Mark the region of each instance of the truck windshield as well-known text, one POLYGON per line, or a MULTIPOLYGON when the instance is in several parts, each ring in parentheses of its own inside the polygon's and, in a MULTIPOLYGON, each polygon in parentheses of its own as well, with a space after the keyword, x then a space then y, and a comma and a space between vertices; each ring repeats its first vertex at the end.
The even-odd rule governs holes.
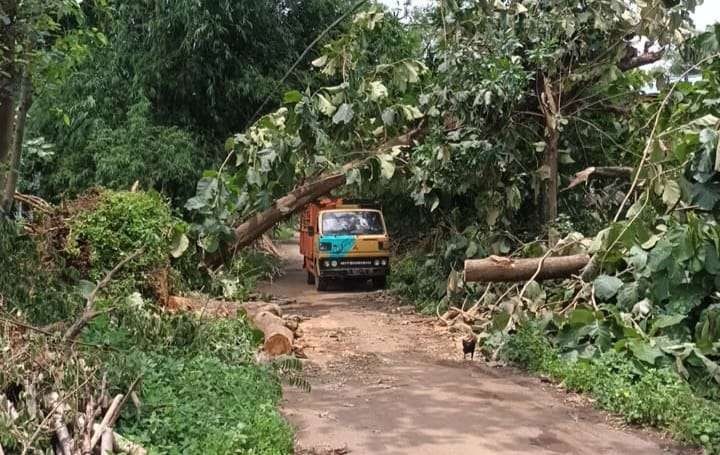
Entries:
POLYGON ((340 212, 330 212, 322 214, 322 233, 326 235, 381 235, 385 233, 381 215, 380 212, 372 211, 344 211, 340 212))

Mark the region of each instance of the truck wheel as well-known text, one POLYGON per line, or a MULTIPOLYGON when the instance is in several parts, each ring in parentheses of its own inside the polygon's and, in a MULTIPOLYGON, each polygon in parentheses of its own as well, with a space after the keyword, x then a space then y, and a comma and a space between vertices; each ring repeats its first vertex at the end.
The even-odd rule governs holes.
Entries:
POLYGON ((385 289, 387 284, 387 280, 385 275, 381 277, 374 277, 372 280, 373 286, 377 289, 385 289))
POLYGON ((307 272, 307 284, 310 285, 314 285, 316 280, 315 281, 315 276, 312 272, 308 271, 307 272))
POLYGON ((316 290, 322 292, 322 291, 326 291, 328 288, 328 282, 327 278, 324 278, 320 276, 316 276, 318 277, 315 277, 315 282, 316 290))

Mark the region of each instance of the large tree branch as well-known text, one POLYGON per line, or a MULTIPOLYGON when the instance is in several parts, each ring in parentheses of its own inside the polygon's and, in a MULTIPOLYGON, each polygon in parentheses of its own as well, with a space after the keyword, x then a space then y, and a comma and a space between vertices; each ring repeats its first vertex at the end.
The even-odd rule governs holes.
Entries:
POLYGON ((633 47, 631 52, 630 50, 618 63, 617 67, 623 71, 627 71, 649 64, 654 63, 660 60, 664 57, 666 50, 664 48, 657 51, 646 51, 642 53, 638 53, 633 47))
POLYGON ((100 281, 86 298, 86 304, 81 315, 66 331, 63 338, 66 343, 72 343, 91 320, 103 312, 95 310, 94 305, 98 292, 110 283, 113 277, 123 266, 143 253, 144 248, 142 248, 128 256, 121 261, 100 281))
POLYGON ((408 147, 424 130, 424 123, 418 127, 402 135, 389 140, 374 149, 367 158, 356 160, 346 164, 339 170, 322 175, 313 181, 297 188, 286 195, 276 200, 268 209, 254 215, 235 228, 235 239, 234 248, 241 248, 249 245, 274 225, 301 209, 318 198, 345 184, 347 172, 364 164, 369 159, 386 152, 396 147, 408 147))
POLYGON ((567 188, 563 189, 564 192, 580 184, 588 181, 592 178, 595 177, 620 178, 629 180, 632 178, 634 169, 632 167, 610 166, 605 167, 589 167, 575 174, 573 179, 567 188))

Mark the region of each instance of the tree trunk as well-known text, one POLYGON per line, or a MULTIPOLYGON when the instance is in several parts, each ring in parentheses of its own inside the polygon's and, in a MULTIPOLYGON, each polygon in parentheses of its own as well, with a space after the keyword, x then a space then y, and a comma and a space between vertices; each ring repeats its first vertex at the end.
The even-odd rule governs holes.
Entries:
POLYGON ((542 74, 540 78, 541 88, 539 95, 540 106, 544 116, 545 122, 545 148, 541 176, 543 183, 541 216, 543 221, 546 225, 557 219, 558 209, 558 153, 560 133, 558 123, 559 109, 553 89, 550 83, 542 74))
POLYGON ((530 280, 535 274, 542 261, 542 267, 535 280, 566 278, 578 273, 587 265, 590 259, 589 255, 575 255, 571 256, 550 257, 543 259, 539 258, 514 259, 493 257, 480 260, 465 260, 465 282, 518 282, 530 280))
POLYGON ((15 101, 17 86, 17 74, 15 53, 17 0, 0 0, 0 9, 11 21, 9 26, 0 21, 0 190, 4 189, 4 175, 9 167, 8 161, 13 144, 13 138, 15 107, 15 101))
POLYGON ((346 178, 344 173, 335 173, 323 177, 318 180, 298 188, 278 200, 268 209, 255 215, 240 225, 235 230, 235 248, 241 248, 249 245, 256 239, 273 226, 302 208, 316 199, 345 184, 346 178))
POLYGON ((16 188, 20 170, 19 170, 23 144, 25 127, 28 111, 32 103, 32 94, 33 90, 31 76, 27 64, 23 70, 19 98, 19 103, 15 117, 13 132, 12 145, 7 161, 7 169, 5 174, 4 183, 0 197, 0 209, 9 214, 12 207, 16 188))

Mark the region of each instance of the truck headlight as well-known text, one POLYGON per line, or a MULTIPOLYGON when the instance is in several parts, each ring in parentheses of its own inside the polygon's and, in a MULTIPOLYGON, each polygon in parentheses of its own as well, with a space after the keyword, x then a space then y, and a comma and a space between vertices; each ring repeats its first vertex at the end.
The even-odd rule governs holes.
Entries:
POLYGON ((330 266, 330 261, 325 260, 323 264, 326 268, 330 266))
POLYGON ((381 262, 382 266, 387 266, 388 262, 387 259, 382 259, 381 262))
POLYGON ((373 265, 377 267, 378 266, 380 266, 381 261, 379 259, 375 259, 373 262, 373 265))
POLYGON ((336 260, 332 260, 334 261, 331 261, 331 265, 332 267, 336 267, 338 266, 338 262, 336 260))

